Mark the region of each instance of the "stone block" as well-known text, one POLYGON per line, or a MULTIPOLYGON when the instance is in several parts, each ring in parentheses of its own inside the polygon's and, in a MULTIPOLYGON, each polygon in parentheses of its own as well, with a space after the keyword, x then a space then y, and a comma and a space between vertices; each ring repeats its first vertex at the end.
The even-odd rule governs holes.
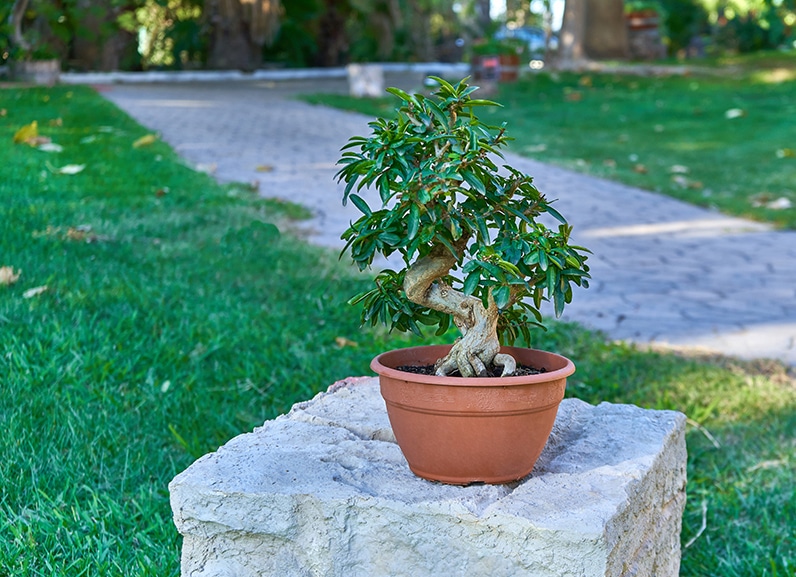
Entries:
POLYGON ((380 97, 385 95, 384 68, 378 64, 350 64, 346 66, 350 95, 358 98, 367 97, 380 97))
POLYGON ((519 577, 676 576, 679 572, 681 519, 685 501, 686 464, 685 417, 678 412, 646 410, 635 406, 603 403, 596 407, 575 399, 563 400, 551 437, 532 474, 520 482, 504 485, 452 486, 426 481, 412 475, 394 439, 375 378, 347 379, 250 433, 237 436, 214 453, 203 456, 173 480, 169 487, 176 526, 183 536, 182 571, 183 577, 519 577))

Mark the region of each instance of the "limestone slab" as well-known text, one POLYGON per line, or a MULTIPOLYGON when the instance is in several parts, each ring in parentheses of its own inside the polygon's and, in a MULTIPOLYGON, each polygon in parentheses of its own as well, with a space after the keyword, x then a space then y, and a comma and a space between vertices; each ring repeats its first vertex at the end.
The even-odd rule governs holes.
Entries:
POLYGON ((375 378, 347 379, 254 431, 234 438, 216 452, 200 458, 169 485, 175 524, 183 536, 182 575, 186 577, 394 577, 455 576, 516 577, 677 576, 680 557, 679 539, 686 481, 685 417, 679 413, 605 403, 594 406, 572 398, 563 401, 551 437, 531 476, 515 484, 459 487, 426 481, 412 475, 394 439, 375 378))

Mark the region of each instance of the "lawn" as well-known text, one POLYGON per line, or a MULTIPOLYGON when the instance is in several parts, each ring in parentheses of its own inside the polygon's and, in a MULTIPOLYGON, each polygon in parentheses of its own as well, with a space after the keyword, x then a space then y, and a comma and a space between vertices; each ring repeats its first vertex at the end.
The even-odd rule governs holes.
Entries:
MULTIPOLYGON (((730 214, 771 222, 782 228, 796 229, 796 53, 728 59, 709 67, 707 73, 662 78, 609 74, 539 73, 512 84, 502 84, 493 99, 503 104, 504 108, 487 110, 494 124, 509 123, 513 152, 593 175, 609 178, 730 214)), ((381 116, 391 113, 395 99, 355 99, 337 95, 310 95, 307 100, 381 116)))
MULTIPOLYGON (((302 211, 292 206, 260 199, 244 186, 223 186, 189 168, 162 142, 132 147, 147 131, 87 88, 20 89, 0 89, 0 265, 22 272, 15 283, 0 287, 0 520, 0 575, 28 576, 83 575, 177 576, 180 539, 172 525, 166 484, 192 460, 342 378, 368 373, 367 362, 381 349, 418 343, 416 339, 358 328, 358 314, 345 301, 369 283, 329 252, 297 241, 286 231, 302 211), (32 121, 64 151, 50 153, 11 142, 16 130, 32 121), (74 174, 59 173, 70 164, 85 168, 74 174)), ((579 365, 567 393, 589 401, 633 402, 641 406, 683 410, 689 417, 689 495, 683 530, 684 555, 683 576, 796 575, 796 551, 791 532, 796 520, 796 443, 796 381, 777 363, 686 358, 614 344, 575 325, 553 324, 547 333, 537 332, 534 345, 563 352, 579 365)))

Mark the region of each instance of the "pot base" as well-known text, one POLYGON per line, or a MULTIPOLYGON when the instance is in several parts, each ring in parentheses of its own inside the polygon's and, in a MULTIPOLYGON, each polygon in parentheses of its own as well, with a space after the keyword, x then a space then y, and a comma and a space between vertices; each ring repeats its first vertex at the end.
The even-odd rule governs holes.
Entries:
POLYGON ((530 473, 546 442, 555 420, 559 403, 563 398, 567 377, 574 372, 574 365, 564 357, 538 350, 504 347, 501 351, 511 354, 519 363, 546 369, 544 374, 499 378, 469 378, 420 375, 396 370, 396 366, 432 363, 449 352, 451 346, 432 346, 397 350, 382 354, 370 364, 379 375, 381 391, 396 439, 412 471, 420 477, 451 484, 464 485, 477 482, 497 484, 519 480, 530 473))

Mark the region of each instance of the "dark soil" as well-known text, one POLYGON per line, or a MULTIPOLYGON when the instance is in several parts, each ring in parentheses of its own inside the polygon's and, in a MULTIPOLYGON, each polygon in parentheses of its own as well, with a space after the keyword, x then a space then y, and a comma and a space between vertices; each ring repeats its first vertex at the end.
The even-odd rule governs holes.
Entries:
MULTIPOLYGON (((405 365, 396 367, 396 370, 415 374, 428 375, 435 375, 435 366, 433 365, 405 365)), ((522 365, 518 365, 515 371, 511 376, 525 376, 546 373, 546 368, 539 369, 522 365)), ((487 367, 488 374, 483 376, 498 378, 501 376, 502 366, 491 365, 487 367)), ((457 370, 447 376, 456 377, 462 377, 457 370)))

